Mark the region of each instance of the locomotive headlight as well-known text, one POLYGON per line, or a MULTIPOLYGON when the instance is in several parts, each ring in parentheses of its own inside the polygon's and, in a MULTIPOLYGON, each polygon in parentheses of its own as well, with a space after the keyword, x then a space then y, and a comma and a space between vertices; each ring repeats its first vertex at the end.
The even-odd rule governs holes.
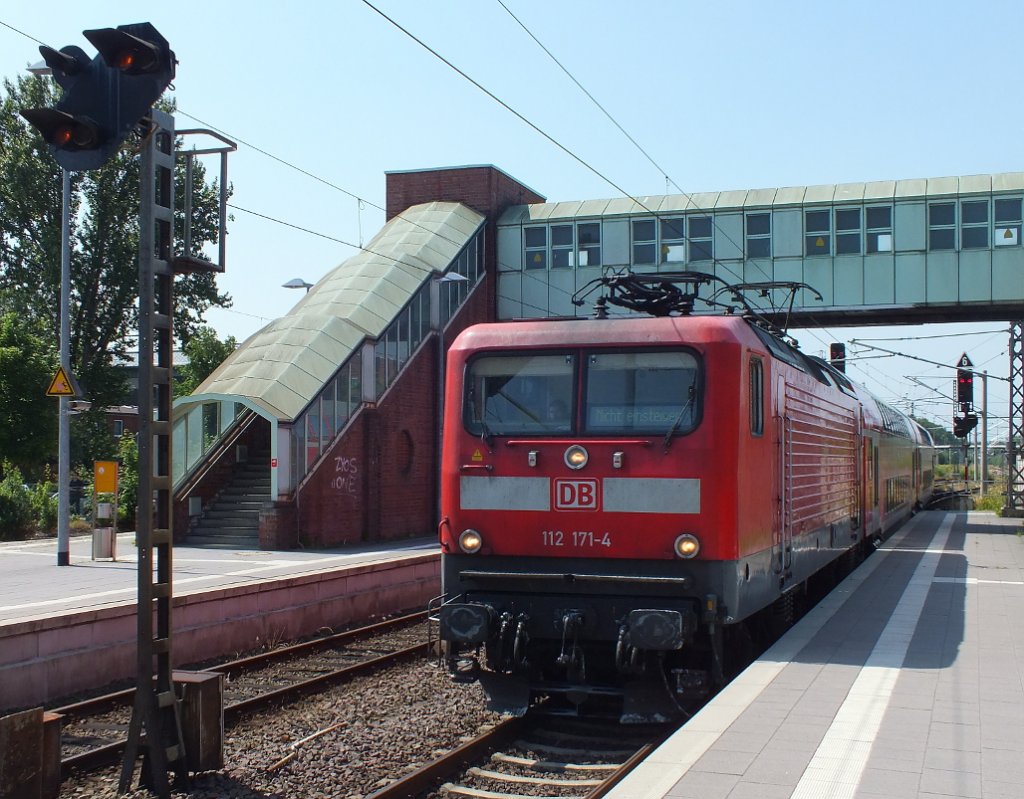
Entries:
POLYGON ((589 459, 589 455, 585 448, 579 445, 572 445, 564 452, 564 462, 570 469, 577 470, 582 469, 587 463, 589 459))
POLYGON ((479 551, 482 546, 482 537, 476 530, 470 529, 466 529, 459 535, 459 546, 466 554, 473 554, 479 551))
POLYGON ((696 536, 688 533, 680 534, 675 540, 674 547, 676 555, 684 559, 690 559, 696 556, 700 550, 700 543, 696 536))

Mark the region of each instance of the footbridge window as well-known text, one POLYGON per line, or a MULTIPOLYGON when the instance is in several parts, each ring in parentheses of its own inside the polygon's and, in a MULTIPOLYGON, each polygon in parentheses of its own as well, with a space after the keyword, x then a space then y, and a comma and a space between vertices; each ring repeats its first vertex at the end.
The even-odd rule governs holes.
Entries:
POLYGON ((1007 199, 995 199, 994 204, 994 217, 995 227, 993 245, 997 247, 1016 246, 1020 244, 1022 219, 1022 200, 1018 198, 1011 198, 1007 199))
POLYGON ((892 216, 892 205, 870 206, 866 208, 867 250, 868 254, 889 252, 893 251, 892 216))
POLYGON ((806 256, 827 255, 831 254, 831 214, 829 210, 807 210, 805 214, 805 252, 806 256))
POLYGON ((228 401, 208 401, 191 406, 186 413, 174 419, 172 431, 172 451, 173 455, 172 472, 173 479, 176 484, 197 465, 210 448, 216 445, 221 436, 244 410, 243 404, 228 401))
POLYGON ((424 284, 403 309, 377 342, 374 349, 375 355, 375 388, 378 396, 384 392, 394 381, 405 364, 429 333, 429 284, 424 284))
POLYGON ((771 256, 771 212, 766 212, 746 213, 746 258, 766 258, 771 256))
POLYGON ((978 201, 961 201, 961 249, 976 249, 988 247, 988 221, 988 200, 978 201))
POLYGON ((601 222, 560 223, 547 226, 533 226, 524 228, 524 261, 526 269, 544 269, 550 264, 550 269, 565 269, 590 266, 600 266, 602 262, 601 249, 601 222))
POLYGON ((954 250, 956 246, 956 207, 954 202, 929 203, 928 214, 929 236, 928 242, 930 251, 954 250))
POLYGON ((361 351, 357 350, 326 384, 320 393, 310 404, 307 409, 294 423, 292 441, 294 449, 292 461, 297 469, 297 477, 301 479, 341 431, 362 400, 362 362, 361 351))

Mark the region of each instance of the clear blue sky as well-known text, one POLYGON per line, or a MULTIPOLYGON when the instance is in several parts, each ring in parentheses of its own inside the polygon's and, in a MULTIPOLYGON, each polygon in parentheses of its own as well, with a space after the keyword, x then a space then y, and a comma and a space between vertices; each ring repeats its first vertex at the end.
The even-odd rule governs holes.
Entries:
MULTIPOLYGON (((639 2, 504 0, 508 6, 686 192, 1018 171, 1024 121, 1017 69, 1024 6, 1018 2, 639 2)), ((55 47, 77 44, 92 53, 81 30, 149 20, 168 38, 180 61, 174 87, 180 128, 210 124, 359 197, 365 204, 243 145, 229 160, 235 205, 353 244, 366 243, 383 223, 385 170, 492 163, 554 201, 615 197, 618 191, 530 129, 359 0, 225 3, 183 1, 171 4, 57 1, 5 3, 0 21, 55 47)), ((625 190, 637 195, 666 193, 666 177, 630 144, 538 47, 496 0, 373 1, 375 5, 625 190)), ((356 251, 351 247, 235 211, 222 286, 234 296, 234 308, 207 316, 220 335, 244 339, 300 298, 280 285, 295 276, 314 282, 356 251)), ((851 362, 850 375, 904 408, 949 424, 953 403, 903 377, 913 375, 949 395, 953 372, 898 356, 851 362)), ((1007 336, 991 333, 954 338, 872 343, 950 365, 966 350, 978 368, 1007 377, 1007 336)), ((798 332, 805 349, 820 354, 835 339, 938 335, 951 327, 798 332)), ((35 42, 0 25, 0 76, 14 77, 39 57, 35 42)), ((1007 386, 990 380, 992 417, 1006 416, 1007 386)), ((1001 330, 1004 324, 959 327, 955 332, 1001 330)))

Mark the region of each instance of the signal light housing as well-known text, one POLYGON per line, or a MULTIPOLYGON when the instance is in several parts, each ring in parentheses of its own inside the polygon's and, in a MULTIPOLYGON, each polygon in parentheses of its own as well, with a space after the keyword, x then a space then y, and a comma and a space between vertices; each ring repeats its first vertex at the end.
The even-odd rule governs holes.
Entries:
POLYGON ((67 46, 58 51, 46 46, 40 47, 40 52, 63 92, 54 109, 22 109, 22 116, 41 133, 59 164, 67 171, 98 169, 111 158, 142 118, 148 115, 153 105, 174 78, 176 62, 167 42, 149 22, 85 31, 84 34, 100 53, 91 60, 78 46, 67 46))
POLYGON ((967 436, 978 425, 978 418, 976 414, 966 414, 962 417, 953 417, 953 436, 962 438, 967 436))
POLYGON ((100 129, 91 118, 83 116, 76 116, 54 109, 45 108, 41 109, 23 109, 22 116, 38 130, 46 142, 58 148, 71 152, 90 149, 96 146, 101 136, 100 129))
POLYGON ((170 78, 174 75, 173 55, 166 47, 162 48, 154 42, 129 33, 127 29, 139 26, 121 26, 116 29, 109 28, 88 30, 82 33, 96 48, 106 65, 128 75, 140 75, 157 72, 163 67, 170 68, 170 78), (164 64, 168 56, 172 57, 170 63, 164 64))
POLYGON ((973 373, 970 369, 957 369, 957 402, 962 404, 965 403, 969 404, 973 403, 973 373))

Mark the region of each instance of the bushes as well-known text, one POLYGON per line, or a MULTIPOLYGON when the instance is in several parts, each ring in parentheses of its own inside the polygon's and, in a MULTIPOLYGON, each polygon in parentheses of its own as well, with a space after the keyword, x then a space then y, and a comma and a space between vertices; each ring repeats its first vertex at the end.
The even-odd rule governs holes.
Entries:
POLYGON ((58 488, 56 484, 47 479, 38 483, 27 491, 33 519, 41 533, 52 533, 57 529, 58 503, 55 494, 58 488))
POLYGON ((118 455, 120 462, 118 501, 118 520, 123 529, 131 529, 135 526, 138 497, 138 451, 135 435, 125 431, 119 442, 118 455))
POLYGON ((0 484, 0 540, 16 540, 26 538, 34 532, 35 527, 29 493, 24 484, 20 470, 5 463, 3 469, 4 477, 0 484))

